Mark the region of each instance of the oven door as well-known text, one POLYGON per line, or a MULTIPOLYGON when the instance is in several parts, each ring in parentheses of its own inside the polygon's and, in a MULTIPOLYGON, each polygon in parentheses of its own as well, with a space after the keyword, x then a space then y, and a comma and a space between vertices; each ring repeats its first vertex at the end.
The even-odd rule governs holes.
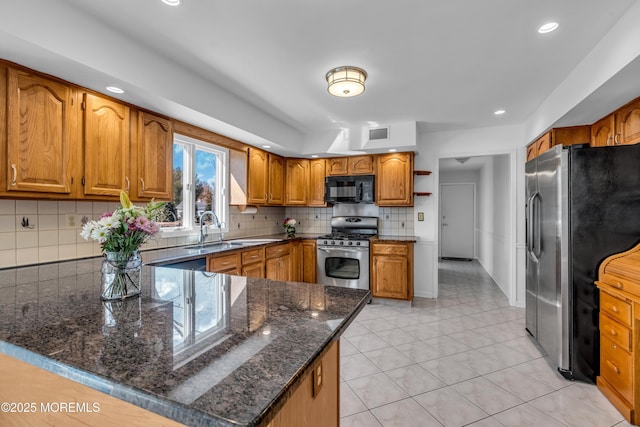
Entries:
POLYGON ((319 246, 317 254, 318 272, 318 283, 326 285, 340 286, 344 287, 364 289, 369 289, 369 248, 355 248, 325 247, 319 246))

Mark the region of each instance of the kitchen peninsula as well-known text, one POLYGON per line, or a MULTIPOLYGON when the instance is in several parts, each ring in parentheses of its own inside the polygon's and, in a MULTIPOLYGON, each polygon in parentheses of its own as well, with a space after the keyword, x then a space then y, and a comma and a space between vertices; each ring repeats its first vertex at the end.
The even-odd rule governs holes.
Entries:
MULTIPOLYGON (((338 425, 338 371, 339 337, 369 299, 370 291, 294 282, 285 282, 160 267, 143 266, 142 297, 114 303, 103 303, 100 299, 100 258, 80 260, 0 270, 0 355, 3 360, 21 361, 82 384, 143 409, 186 425, 243 426, 276 426, 315 414, 328 425, 338 425), (321 400, 330 403, 336 413, 306 407, 299 409, 300 405, 315 405, 321 400)), ((25 423, 31 414, 1 413, 0 424, 25 423)), ((4 381, 0 393, 4 401, 13 396, 14 386, 4 381)), ((21 382, 38 383, 36 378, 20 378, 21 382)), ((51 401, 56 401, 57 390, 51 389, 51 401)))

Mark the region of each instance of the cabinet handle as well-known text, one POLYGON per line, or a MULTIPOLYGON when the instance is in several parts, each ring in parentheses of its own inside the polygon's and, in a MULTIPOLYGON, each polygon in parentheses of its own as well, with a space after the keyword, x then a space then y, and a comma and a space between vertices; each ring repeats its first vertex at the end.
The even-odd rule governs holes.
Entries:
POLYGON ((606 144, 608 146, 612 145, 610 143, 610 142, 613 138, 614 137, 610 134, 609 133, 606 144))
POLYGON ((614 145, 618 145, 620 144, 619 137, 621 134, 621 132, 620 132, 616 133, 616 134, 614 138, 614 145))
POLYGON ((143 192, 145 192, 145 184, 143 178, 140 178, 141 184, 141 192, 145 193, 143 192))
POLYGON ((617 332, 613 329, 611 329, 610 333, 612 336, 616 336, 617 334, 617 332))
POLYGON ((17 182, 17 169, 16 165, 12 163, 11 166, 13 173, 13 178, 11 182, 11 185, 15 186, 17 182))
POLYGON ((613 286, 618 289, 623 289, 623 284, 620 282, 616 282, 613 286))
POLYGON ((607 364, 616 374, 620 374, 620 369, 614 364, 611 361, 607 360, 607 364))
POLYGON ((268 200, 268 196, 267 193, 264 193, 264 199, 267 200, 268 200))
POLYGON ((129 193, 130 189, 130 181, 128 177, 126 176, 125 175, 125 180, 127 185, 126 186, 125 192, 128 193, 129 193))
POLYGON ((617 306, 610 306, 612 307, 612 311, 615 313, 619 313, 619 308, 618 310, 617 306))

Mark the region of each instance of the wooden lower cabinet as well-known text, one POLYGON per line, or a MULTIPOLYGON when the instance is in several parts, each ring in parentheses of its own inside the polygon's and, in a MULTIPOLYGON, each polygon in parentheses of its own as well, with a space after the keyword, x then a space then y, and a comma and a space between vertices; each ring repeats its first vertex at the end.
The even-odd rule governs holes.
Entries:
POLYGON ((315 240, 303 240, 302 243, 303 270, 302 277, 302 281, 308 283, 317 283, 317 245, 315 240))
POLYGON ((397 242, 392 243, 382 242, 372 242, 370 247, 371 257, 371 261, 370 280, 373 297, 378 297, 411 300, 413 299, 413 242, 397 242))
POLYGON ((256 278, 265 278, 265 248, 258 248, 256 249, 246 250, 241 253, 242 268, 241 273, 242 276, 256 278))
POLYGON ((292 252, 291 275, 290 280, 292 281, 303 282, 303 273, 304 265, 303 250, 302 241, 295 241, 291 243, 292 252))
POLYGON ((292 274, 292 249, 290 243, 286 243, 268 247, 265 250, 265 277, 268 279, 282 281, 287 281, 291 280, 292 274))
POLYGON ((236 252, 231 254, 221 255, 213 255, 207 257, 207 271, 210 272, 224 273, 228 274, 239 275, 241 269, 240 254, 236 252))
POLYGON ((330 344, 328 348, 302 376, 302 381, 270 422, 261 425, 268 427, 339 427, 339 404, 340 400, 339 391, 339 341, 330 344))
POLYGON ((599 269, 599 279, 596 283, 600 292, 600 309, 599 318, 600 340, 600 374, 597 378, 597 385, 599 389, 630 423, 637 425, 640 421, 638 414, 640 407, 640 353, 637 348, 640 343, 640 244, 632 250, 611 256, 603 261, 599 269))

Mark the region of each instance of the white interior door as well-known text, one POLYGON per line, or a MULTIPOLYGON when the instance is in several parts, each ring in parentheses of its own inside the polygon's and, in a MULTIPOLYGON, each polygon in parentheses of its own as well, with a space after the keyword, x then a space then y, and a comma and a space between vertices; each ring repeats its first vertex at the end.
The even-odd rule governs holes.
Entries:
POLYGON ((474 259, 474 249, 475 185, 472 183, 462 183, 458 184, 442 184, 440 188, 441 228, 440 239, 441 245, 441 257, 460 258, 474 259))

